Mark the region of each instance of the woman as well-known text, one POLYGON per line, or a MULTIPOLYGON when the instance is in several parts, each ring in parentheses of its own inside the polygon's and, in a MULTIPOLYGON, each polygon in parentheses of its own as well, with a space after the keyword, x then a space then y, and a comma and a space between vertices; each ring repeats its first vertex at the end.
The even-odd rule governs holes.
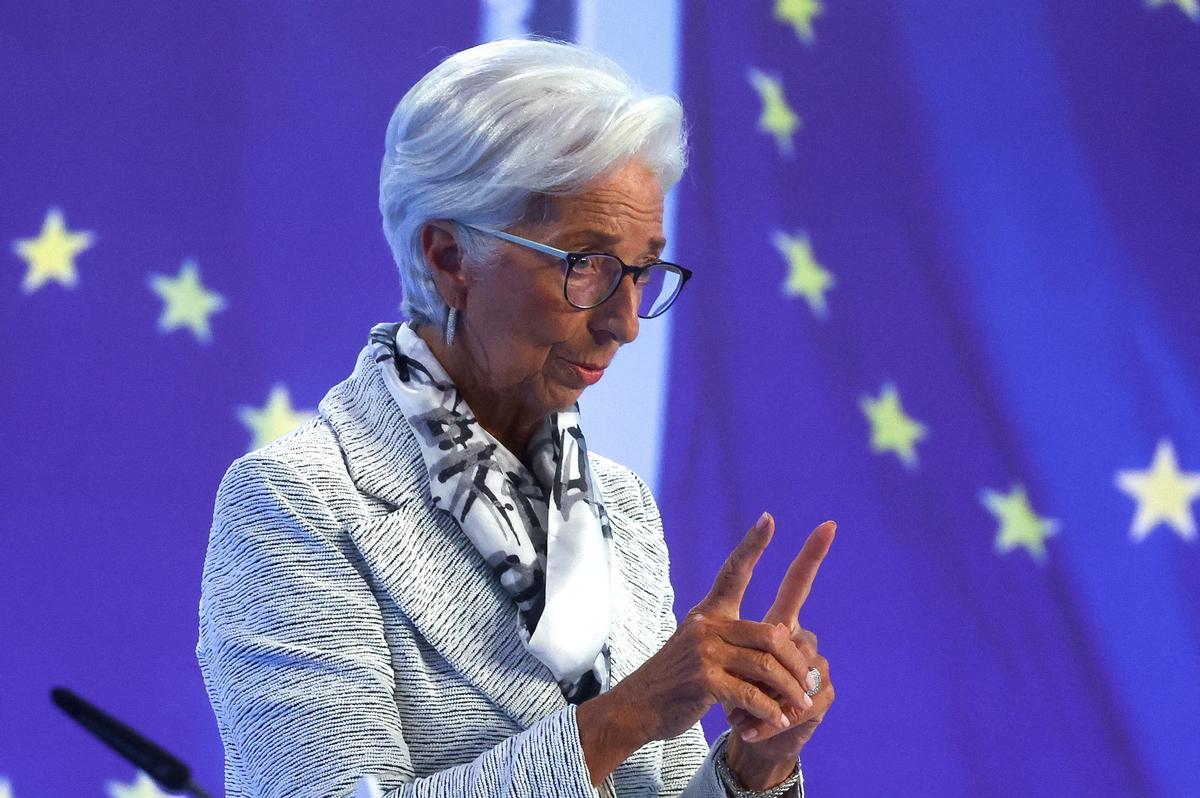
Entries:
POLYGON ((379 195, 385 231, 401 273, 407 324, 377 325, 350 378, 331 389, 314 421, 232 464, 219 489, 204 577, 198 655, 226 749, 228 796, 347 796, 360 775, 375 775, 391 796, 521 796, 801 794, 798 754, 834 698, 827 663, 795 618, 834 533, 832 522, 819 526, 794 562, 764 623, 738 620, 739 599, 774 526, 765 512, 724 565, 709 596, 676 628, 660 518, 647 488, 630 470, 587 451, 575 401, 638 331, 639 319, 665 312, 689 278, 687 270, 661 262, 663 193, 680 178, 684 158, 681 111, 674 98, 646 95, 608 60, 570 45, 543 41, 503 41, 460 52, 431 71, 402 99, 389 124, 379 195), (719 700, 736 729, 709 749, 697 720, 719 700))

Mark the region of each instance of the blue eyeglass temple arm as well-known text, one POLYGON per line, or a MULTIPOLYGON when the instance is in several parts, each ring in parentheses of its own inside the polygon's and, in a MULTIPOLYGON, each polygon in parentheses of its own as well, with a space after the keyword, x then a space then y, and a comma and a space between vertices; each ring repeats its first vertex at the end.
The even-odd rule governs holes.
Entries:
POLYGON ((511 234, 501 230, 476 226, 458 221, 463 226, 505 240, 564 260, 572 253, 511 234))

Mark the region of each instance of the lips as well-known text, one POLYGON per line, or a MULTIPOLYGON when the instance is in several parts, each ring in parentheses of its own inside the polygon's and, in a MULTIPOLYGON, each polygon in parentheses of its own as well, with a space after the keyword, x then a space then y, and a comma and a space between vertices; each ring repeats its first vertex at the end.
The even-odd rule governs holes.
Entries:
POLYGON ((607 367, 608 363, 591 363, 579 361, 574 361, 568 360, 567 362, 587 370, 596 371, 604 371, 607 367))
POLYGON ((564 358, 564 360, 583 384, 587 385, 591 385, 599 381, 603 375, 607 364, 582 363, 569 360, 564 358))

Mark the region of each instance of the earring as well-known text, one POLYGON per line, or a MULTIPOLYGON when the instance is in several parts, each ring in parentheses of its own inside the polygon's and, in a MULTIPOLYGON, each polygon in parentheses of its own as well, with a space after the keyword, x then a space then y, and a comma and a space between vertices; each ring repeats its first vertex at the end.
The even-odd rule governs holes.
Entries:
POLYGON ((448 309, 444 330, 444 340, 447 346, 452 346, 455 338, 456 332, 458 313, 456 308, 452 307, 448 309))

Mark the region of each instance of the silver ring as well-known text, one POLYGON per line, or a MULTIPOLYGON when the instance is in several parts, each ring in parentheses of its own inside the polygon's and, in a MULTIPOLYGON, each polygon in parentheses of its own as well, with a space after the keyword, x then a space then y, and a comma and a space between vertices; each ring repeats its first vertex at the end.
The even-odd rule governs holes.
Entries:
POLYGON ((812 679, 815 684, 814 688, 810 690, 806 689, 805 692, 810 698, 814 697, 820 690, 823 684, 820 670, 814 667, 809 667, 808 674, 812 679))

